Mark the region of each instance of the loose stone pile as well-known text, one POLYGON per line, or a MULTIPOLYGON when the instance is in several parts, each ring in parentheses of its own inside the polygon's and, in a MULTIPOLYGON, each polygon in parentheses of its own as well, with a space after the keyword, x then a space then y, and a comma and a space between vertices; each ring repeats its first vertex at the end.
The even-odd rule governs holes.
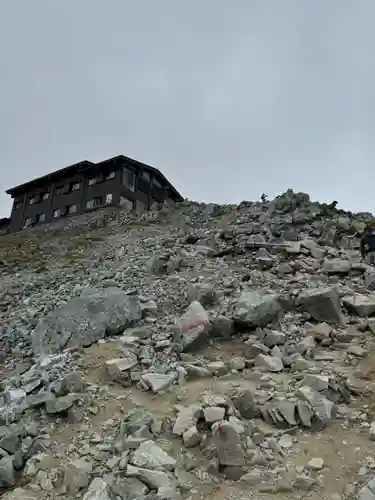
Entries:
MULTIPOLYGON (((31 232, 2 238, 0 248, 2 287, 0 291, 1 375, 0 424, 0 487, 6 500, 81 498, 86 500, 210 498, 204 487, 216 488, 228 481, 247 491, 273 496, 286 491, 295 499, 308 490, 324 491, 323 471, 327 465, 321 457, 313 457, 302 466, 291 462, 301 434, 324 431, 335 420, 369 434, 369 448, 375 435, 370 401, 373 389, 371 373, 364 380, 357 371, 375 343, 375 269, 361 262, 358 250, 360 234, 370 214, 352 215, 330 206, 311 202, 307 194, 288 191, 270 202, 243 202, 236 207, 187 203, 140 216, 125 214, 82 226, 48 233, 31 232), (145 407, 160 399, 164 408, 154 412, 145 407), (59 432, 71 425, 73 435, 60 440, 59 432), (184 391, 196 393, 193 403, 184 401, 184 391), (134 408, 128 412, 120 408, 127 402, 134 408), (224 348, 236 351, 227 357, 224 348)), ((372 462, 367 459, 358 478, 337 494, 340 499, 358 493, 362 499, 372 498, 372 462)))

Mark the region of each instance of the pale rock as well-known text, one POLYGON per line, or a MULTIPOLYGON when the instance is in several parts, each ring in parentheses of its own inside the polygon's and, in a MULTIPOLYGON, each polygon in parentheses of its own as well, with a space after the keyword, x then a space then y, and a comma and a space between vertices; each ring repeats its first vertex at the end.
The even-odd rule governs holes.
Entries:
POLYGON ((210 424, 220 420, 223 420, 225 415, 225 408, 221 407, 208 407, 203 409, 203 414, 206 422, 210 424))
POLYGON ((255 366, 264 368, 271 372, 278 372, 282 371, 284 367, 283 364, 282 360, 276 357, 274 357, 267 355, 260 354, 255 358, 254 362, 255 366))
POLYGON ((308 462, 308 466, 311 470, 318 471, 322 470, 324 466, 324 462, 322 458, 313 458, 308 462))
POLYGON ((306 386, 308 386, 319 392, 322 391, 327 390, 329 385, 329 376, 319 375, 307 374, 304 378, 302 384, 306 386))
POLYGON ((188 448, 194 447, 200 444, 202 438, 195 425, 185 431, 183 434, 183 441, 184 445, 188 448))
POLYGON ((125 357, 121 358, 116 358, 108 360, 105 363, 106 368, 109 376, 115 379, 119 377, 125 372, 137 366, 138 362, 137 356, 133 353, 129 351, 125 357))
POLYGON ((276 294, 265 293, 263 290, 259 289, 260 290, 246 291, 242 292, 235 307, 233 315, 233 319, 238 323, 248 327, 254 327, 258 326, 263 327, 270 323, 281 313, 282 309, 279 301, 280 296, 276 294))
POLYGON ((229 362, 229 367, 231 370, 235 370, 239 371, 243 370, 246 366, 246 362, 244 358, 240 357, 233 357, 235 358, 231 358, 229 362))
POLYGON ((239 435, 235 428, 228 422, 222 421, 220 422, 216 422, 212 427, 212 432, 220 466, 241 466, 245 464, 244 456, 239 435))
POLYGON ((174 435, 178 436, 182 436, 183 433, 188 429, 194 426, 198 421, 202 411, 201 406, 194 404, 187 407, 182 407, 179 412, 172 431, 174 435))
POLYGON ((84 495, 83 500, 115 500, 115 496, 110 489, 109 485, 100 478, 95 478, 90 485, 88 490, 86 494, 84 495))
POLYGON ((177 379, 178 373, 174 372, 166 374, 162 374, 149 372, 142 375, 141 379, 155 394, 164 391, 170 387, 177 379))
POLYGON ((134 477, 138 479, 152 490, 159 490, 159 488, 175 488, 175 483, 172 477, 166 472, 161 471, 157 470, 150 470, 128 465, 126 472, 126 477, 134 477))
POLYGON ((173 470, 176 465, 175 459, 171 457, 161 448, 151 440, 149 440, 140 444, 137 450, 133 453, 132 460, 132 464, 138 467, 148 469, 166 468, 167 469, 173 470))
POLYGON ((341 306, 339 292, 334 288, 318 287, 316 288, 311 288, 304 291, 299 294, 297 302, 300 306, 302 310, 310 314, 315 320, 325 322, 332 324, 341 324, 343 320, 341 312, 341 306))
POLYGON ((370 316, 375 313, 375 294, 368 296, 356 293, 356 294, 349 296, 343 297, 342 301, 344 306, 350 314, 355 314, 361 317, 370 316))

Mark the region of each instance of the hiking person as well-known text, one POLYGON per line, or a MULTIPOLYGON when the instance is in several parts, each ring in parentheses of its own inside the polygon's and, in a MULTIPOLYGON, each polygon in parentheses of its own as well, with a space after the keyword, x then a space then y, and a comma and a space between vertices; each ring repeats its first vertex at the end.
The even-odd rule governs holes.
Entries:
POLYGON ((368 265, 375 265, 375 238, 374 229, 368 225, 365 229, 361 237, 360 248, 362 257, 363 257, 368 265))

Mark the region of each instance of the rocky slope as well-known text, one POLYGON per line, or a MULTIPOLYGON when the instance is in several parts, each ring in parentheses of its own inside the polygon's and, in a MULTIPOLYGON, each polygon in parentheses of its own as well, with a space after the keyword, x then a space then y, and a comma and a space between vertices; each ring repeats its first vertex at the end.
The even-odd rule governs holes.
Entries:
POLYGON ((311 202, 307 194, 288 191, 272 201, 225 206, 188 203, 135 217, 124 213, 95 215, 93 220, 0 238, 0 377, 0 486, 3 499, 14 500, 83 498, 87 500, 142 499, 318 499, 375 498, 375 432, 374 397, 375 269, 361 262, 358 237, 371 214, 349 214, 334 207, 311 202))

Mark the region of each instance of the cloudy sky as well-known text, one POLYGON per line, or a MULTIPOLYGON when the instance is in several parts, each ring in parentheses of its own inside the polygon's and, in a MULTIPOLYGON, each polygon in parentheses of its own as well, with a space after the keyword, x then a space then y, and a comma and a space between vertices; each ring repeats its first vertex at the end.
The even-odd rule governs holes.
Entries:
POLYGON ((184 196, 200 201, 233 202, 256 199, 264 192, 272 196, 289 188, 309 192, 312 198, 322 201, 338 200, 343 209, 375 211, 375 62, 375 0, 191 0, 187 2, 180 0, 63 0, 0 0, 0 216, 7 216, 11 205, 3 190, 51 171, 85 159, 97 161, 122 153, 155 166, 164 173, 184 196))

